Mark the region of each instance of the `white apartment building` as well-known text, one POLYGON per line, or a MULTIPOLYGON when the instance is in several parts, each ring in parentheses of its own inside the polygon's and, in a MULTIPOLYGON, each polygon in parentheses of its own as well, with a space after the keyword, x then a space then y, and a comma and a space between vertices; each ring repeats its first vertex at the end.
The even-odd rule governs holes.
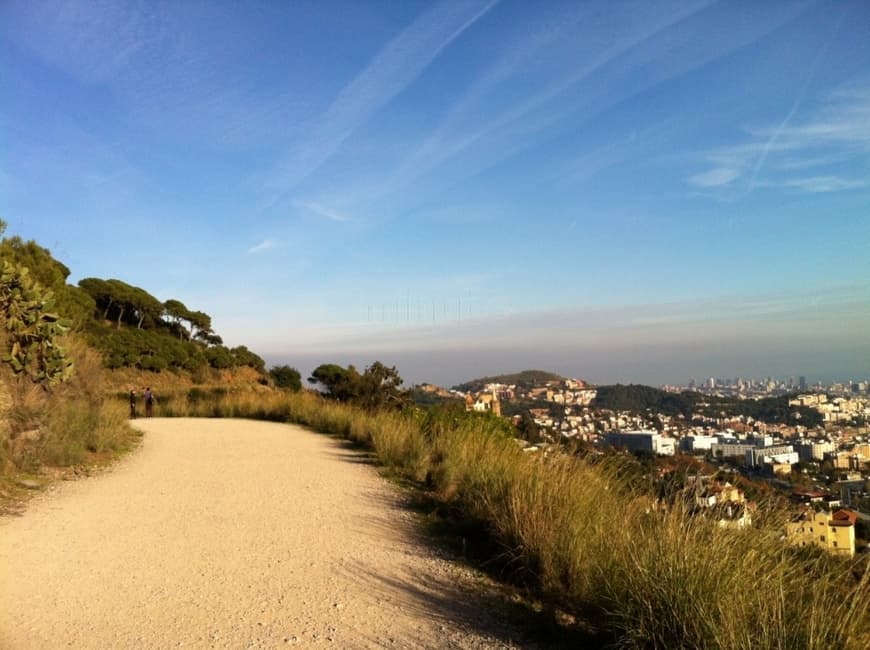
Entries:
POLYGON ((680 449, 688 453, 700 453, 711 450, 713 445, 718 441, 717 436, 693 435, 688 435, 680 438, 680 449))
POLYGON ((771 446, 748 449, 745 456, 747 467, 759 467, 765 465, 793 465, 799 462, 799 457, 797 452, 793 449, 792 445, 777 445, 771 446))
POLYGON ((732 438, 727 438, 723 436, 717 436, 717 442, 711 445, 711 450, 715 457, 733 457, 744 458, 747 452, 757 448, 754 444, 748 443, 732 438))
POLYGON ((618 431, 606 434, 604 441, 605 445, 612 447, 620 447, 632 451, 638 451, 661 455, 675 455, 676 451, 675 440, 661 435, 656 431, 618 431))

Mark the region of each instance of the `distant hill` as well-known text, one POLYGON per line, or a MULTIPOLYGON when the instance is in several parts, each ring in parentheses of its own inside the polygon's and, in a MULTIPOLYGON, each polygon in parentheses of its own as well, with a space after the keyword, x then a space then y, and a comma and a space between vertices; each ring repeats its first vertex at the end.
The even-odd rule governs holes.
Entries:
POLYGON ((649 411, 673 416, 682 415, 687 418, 697 415, 712 417, 724 416, 729 417, 743 415, 768 423, 813 426, 822 423, 822 416, 815 410, 805 407, 789 407, 789 396, 771 397, 755 400, 710 396, 692 391, 684 391, 680 393, 672 393, 648 386, 640 385, 625 385, 617 384, 597 387, 597 395, 591 406, 595 408, 642 413, 649 411))
POLYGON ((498 383, 528 388, 544 385, 548 382, 560 382, 565 380, 563 376, 550 372, 541 370, 524 370, 516 373, 499 375, 474 379, 454 387, 454 389, 466 392, 476 392, 482 390, 486 384, 498 383))
POLYGON ((681 414, 687 417, 695 411, 698 403, 710 399, 699 393, 686 391, 678 394, 664 391, 660 389, 644 385, 631 384, 627 385, 617 384, 597 387, 596 399, 591 403, 593 407, 618 411, 645 412, 650 409, 671 416, 681 414))
POLYGON ((418 406, 427 406, 442 405, 452 403, 458 403, 463 404, 462 400, 442 387, 426 383, 414 386, 409 391, 409 395, 413 403, 418 406))

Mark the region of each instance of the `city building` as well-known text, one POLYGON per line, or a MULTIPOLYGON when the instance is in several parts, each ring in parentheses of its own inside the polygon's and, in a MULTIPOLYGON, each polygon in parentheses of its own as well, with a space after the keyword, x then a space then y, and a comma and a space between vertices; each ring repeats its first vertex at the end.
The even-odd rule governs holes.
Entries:
POLYGON ((663 436, 655 431, 618 431, 606 434, 604 441, 606 446, 623 448, 632 451, 643 452, 661 455, 676 455, 675 439, 663 436))
POLYGON ((825 511, 816 511, 811 508, 805 508, 786 525, 786 536, 790 543, 801 546, 813 544, 825 549, 834 554, 850 557, 855 555, 855 524, 857 520, 857 514, 853 511, 842 509, 832 513, 825 511))
POLYGON ((801 461, 820 461, 824 460, 826 454, 836 451, 836 446, 833 442, 825 440, 812 440, 804 439, 797 442, 795 446, 801 461))
POLYGON ((798 453, 794 451, 792 445, 773 445, 775 446, 758 447, 754 447, 746 451, 745 458, 746 467, 757 468, 766 465, 793 465, 799 462, 799 458, 798 453))
POLYGON ((495 415, 501 415, 501 406, 499 401, 496 396, 491 393, 481 393, 474 397, 468 395, 466 399, 466 410, 484 413, 489 411, 495 415))
POLYGON ((717 436, 699 435, 687 435, 680 438, 680 449, 687 453, 701 453, 712 450, 712 446, 717 442, 717 436))
POLYGON ((870 492, 870 480, 866 480, 860 477, 848 478, 844 480, 837 481, 835 485, 839 488, 841 502, 846 505, 857 505, 857 503, 862 497, 866 497, 870 492))
POLYGON ((714 456, 718 458, 745 458, 747 452, 757 448, 754 444, 744 442, 736 439, 719 436, 717 442, 711 445, 711 450, 714 456))

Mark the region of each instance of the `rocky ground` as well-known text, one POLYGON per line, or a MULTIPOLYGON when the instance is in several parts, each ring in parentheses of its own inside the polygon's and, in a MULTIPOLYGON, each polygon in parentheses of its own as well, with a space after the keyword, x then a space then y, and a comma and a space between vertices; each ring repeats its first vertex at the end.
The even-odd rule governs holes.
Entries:
POLYGON ((321 645, 348 648, 522 648, 517 631, 494 613, 497 598, 485 579, 425 542, 401 492, 379 475, 362 454, 342 442, 289 425, 236 420, 154 419, 136 421, 146 434, 143 446, 108 473, 74 482, 63 482, 34 500, 21 516, 0 518, 0 645, 4 648, 266 648, 321 645))

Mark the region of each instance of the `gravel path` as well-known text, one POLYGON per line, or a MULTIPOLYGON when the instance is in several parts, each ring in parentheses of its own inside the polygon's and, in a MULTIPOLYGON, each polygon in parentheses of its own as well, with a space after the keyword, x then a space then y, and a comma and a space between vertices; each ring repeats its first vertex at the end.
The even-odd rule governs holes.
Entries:
POLYGON ((42 648, 266 648, 325 645, 341 648, 516 648, 510 633, 484 610, 473 573, 447 560, 422 542, 399 492, 344 443, 288 425, 237 420, 155 419, 136 421, 146 435, 142 447, 108 473, 80 481, 62 483, 36 499, 22 516, 0 519, 0 648, 36 650, 42 648))

